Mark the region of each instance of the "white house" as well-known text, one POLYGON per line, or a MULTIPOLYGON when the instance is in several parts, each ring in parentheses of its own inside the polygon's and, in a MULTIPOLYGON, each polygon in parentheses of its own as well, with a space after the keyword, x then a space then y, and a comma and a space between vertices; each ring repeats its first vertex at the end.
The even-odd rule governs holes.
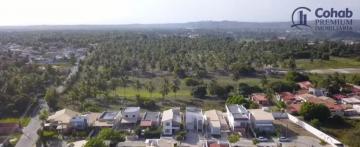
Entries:
POLYGON ((203 131, 204 117, 202 111, 202 109, 194 107, 186 107, 185 118, 185 126, 187 130, 203 131))
POLYGON ((236 104, 232 104, 230 105, 226 105, 226 110, 228 122, 231 129, 231 130, 236 131, 244 131, 249 127, 250 121, 250 114, 244 106, 236 104))
POLYGON ((255 130, 269 132, 273 132, 275 130, 273 124, 274 118, 272 114, 272 113, 264 111, 265 110, 259 109, 251 109, 247 110, 249 111, 251 115, 250 119, 251 121, 251 125, 253 128, 255 130))
POLYGON ((204 114, 206 121, 207 129, 211 132, 208 132, 212 135, 221 135, 222 132, 229 132, 229 127, 222 112, 217 110, 208 110, 210 111, 205 111, 204 114))
POLYGON ((171 109, 163 111, 162 120, 161 120, 163 128, 163 134, 166 135, 171 135, 175 132, 179 130, 180 130, 181 120, 180 107, 176 107, 171 109))
POLYGON ((136 124, 140 119, 140 107, 126 107, 122 112, 121 114, 122 116, 121 124, 136 124))

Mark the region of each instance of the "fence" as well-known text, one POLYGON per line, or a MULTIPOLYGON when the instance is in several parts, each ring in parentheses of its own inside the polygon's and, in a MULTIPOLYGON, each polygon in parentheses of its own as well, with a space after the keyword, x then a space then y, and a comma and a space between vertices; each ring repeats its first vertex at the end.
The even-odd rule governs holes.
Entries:
POLYGON ((313 134, 319 138, 323 140, 329 144, 335 147, 342 147, 344 146, 341 142, 334 138, 330 136, 315 128, 308 124, 303 121, 300 120, 296 117, 290 114, 288 114, 288 116, 289 120, 303 128, 313 134))

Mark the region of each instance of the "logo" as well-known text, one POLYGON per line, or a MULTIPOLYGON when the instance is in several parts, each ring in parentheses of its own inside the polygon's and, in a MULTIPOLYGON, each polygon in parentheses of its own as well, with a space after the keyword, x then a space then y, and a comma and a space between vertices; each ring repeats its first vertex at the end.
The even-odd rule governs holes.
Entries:
POLYGON ((307 28, 314 31, 352 31, 352 17, 354 13, 348 8, 339 9, 329 8, 331 9, 318 8, 314 9, 314 11, 307 7, 298 7, 292 12, 292 16, 291 18, 292 23, 291 27, 296 28, 301 30, 305 28, 307 28), (314 19, 309 21, 309 16, 314 19))
POLYGON ((300 7, 296 9, 295 9, 292 14, 292 21, 293 25, 291 25, 291 27, 295 27, 299 29, 300 29, 300 25, 301 26, 311 27, 308 25, 307 18, 307 13, 311 12, 311 10, 309 8, 305 7, 300 7))

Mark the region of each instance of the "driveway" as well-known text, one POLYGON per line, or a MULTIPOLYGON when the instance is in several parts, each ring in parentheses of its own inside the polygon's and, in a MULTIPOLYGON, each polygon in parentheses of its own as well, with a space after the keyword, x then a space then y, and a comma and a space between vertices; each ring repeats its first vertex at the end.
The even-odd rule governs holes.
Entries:
POLYGON ((37 132, 39 128, 40 130, 41 125, 41 121, 39 118, 39 112, 43 110, 48 110, 48 106, 46 102, 43 100, 39 100, 39 107, 32 112, 31 117, 32 117, 28 125, 29 126, 24 127, 23 130, 23 134, 20 138, 16 145, 16 147, 31 147, 35 146, 39 136, 38 136, 37 132))

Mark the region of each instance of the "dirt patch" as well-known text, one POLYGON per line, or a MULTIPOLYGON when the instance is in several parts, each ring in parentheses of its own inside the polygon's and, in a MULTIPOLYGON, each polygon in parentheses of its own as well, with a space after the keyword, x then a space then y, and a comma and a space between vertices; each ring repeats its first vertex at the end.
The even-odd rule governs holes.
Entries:
POLYGON ((281 135, 284 135, 284 137, 287 133, 288 137, 303 136, 308 136, 318 138, 312 134, 301 127, 293 123, 287 119, 282 119, 280 120, 274 120, 273 122, 276 127, 278 127, 281 133, 281 135))

